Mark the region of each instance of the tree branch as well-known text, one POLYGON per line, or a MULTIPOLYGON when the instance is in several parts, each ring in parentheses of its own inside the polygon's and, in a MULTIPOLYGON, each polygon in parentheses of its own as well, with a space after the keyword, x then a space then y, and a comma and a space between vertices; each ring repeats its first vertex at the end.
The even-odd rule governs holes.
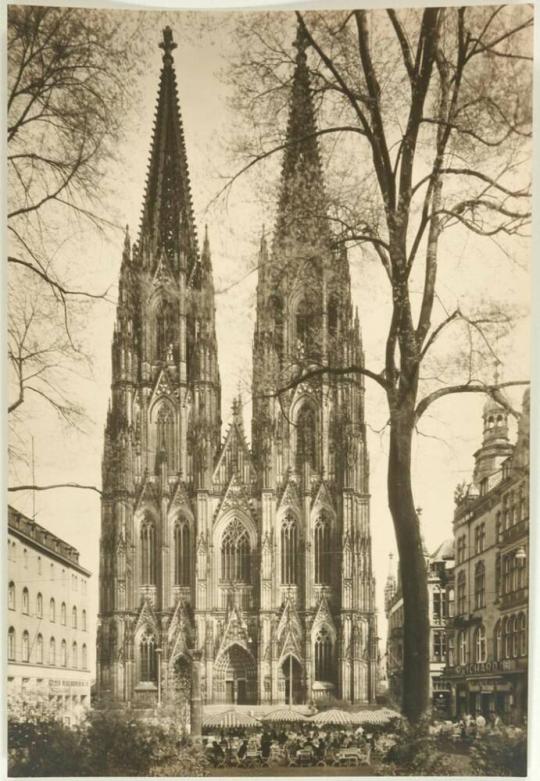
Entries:
POLYGON ((94 491, 101 495, 103 491, 95 486, 69 482, 70 483, 64 483, 45 485, 34 485, 32 484, 26 485, 8 486, 7 490, 10 492, 29 491, 43 491, 64 488, 70 488, 94 491))
POLYGON ((428 408, 436 401, 446 396, 464 393, 483 393, 490 396, 499 403, 515 415, 515 411, 511 408, 508 402, 500 392, 502 388, 521 386, 530 384, 530 380, 515 380, 493 385, 484 384, 477 381, 471 381, 471 382, 439 389, 425 396, 418 404, 415 411, 415 422, 416 424, 428 408))

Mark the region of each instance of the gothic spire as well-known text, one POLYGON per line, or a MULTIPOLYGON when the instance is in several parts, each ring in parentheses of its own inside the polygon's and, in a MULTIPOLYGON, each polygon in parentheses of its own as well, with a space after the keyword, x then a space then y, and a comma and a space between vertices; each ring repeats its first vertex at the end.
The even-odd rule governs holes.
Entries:
POLYGON ((308 44, 303 28, 299 26, 295 43, 297 54, 292 86, 289 118, 286 136, 281 178, 281 190, 278 205, 275 239, 277 243, 289 240, 297 241, 301 238, 316 241, 321 238, 321 228, 326 227, 326 202, 312 93, 306 51, 308 44))
POLYGON ((177 92, 177 85, 172 53, 176 47, 170 26, 164 28, 162 41, 159 45, 164 52, 150 153, 140 232, 142 249, 147 245, 155 254, 164 249, 174 265, 187 268, 188 274, 198 259, 197 237, 194 222, 185 142, 177 92))

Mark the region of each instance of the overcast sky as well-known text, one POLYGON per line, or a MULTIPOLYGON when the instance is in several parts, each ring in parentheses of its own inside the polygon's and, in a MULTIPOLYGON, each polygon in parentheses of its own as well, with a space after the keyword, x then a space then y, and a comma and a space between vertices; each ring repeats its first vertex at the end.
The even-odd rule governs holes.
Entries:
MULTIPOLYGON (((230 93, 220 76, 231 53, 230 39, 215 22, 206 33, 179 13, 168 12, 167 19, 180 46, 174 53, 199 237, 208 224, 214 266, 224 431, 227 425, 232 397, 242 388, 247 433, 250 429, 251 342, 254 323, 254 300, 256 251, 263 223, 271 230, 274 213, 258 203, 255 177, 240 180, 225 200, 207 207, 234 168, 227 150, 236 118, 227 103, 230 93)), ((36 483, 73 481, 99 485, 103 431, 110 387, 110 350, 115 310, 109 302, 96 305, 84 328, 84 340, 93 362, 93 380, 74 380, 75 388, 91 419, 85 434, 64 428, 45 408, 34 406, 31 420, 35 441, 36 483)), ((428 551, 450 536, 455 484, 471 476, 474 451, 481 442, 482 397, 477 394, 440 401, 423 423, 414 445, 414 489, 417 506, 422 507, 423 531, 428 551)), ((526 250, 517 263, 510 263, 491 241, 474 242, 470 237, 456 234, 444 241, 439 292, 448 310, 463 300, 493 297, 526 306, 530 291, 526 250)), ((109 196, 102 209, 119 225, 129 224, 132 237, 137 233, 160 67, 159 42, 164 19, 155 13, 155 31, 149 41, 141 82, 142 98, 128 119, 130 131, 119 156, 124 159, 108 173, 109 196)), ((386 501, 387 435, 375 433, 386 421, 385 400, 379 387, 366 381, 366 414, 371 472, 371 522, 380 634, 386 635, 382 596, 390 552, 395 552, 394 532, 386 501)), ((62 490, 36 494, 36 520, 81 550, 81 563, 93 572, 93 593, 97 608, 97 591, 100 508, 99 495, 86 491, 62 490)), ((351 254, 353 301, 359 309, 367 366, 381 370, 388 298, 381 269, 357 252, 351 254)), ((115 296, 123 239, 120 230, 108 241, 92 233, 73 237, 57 256, 77 285, 101 291, 111 286, 111 297, 115 296)), ((511 341, 501 348, 506 351, 504 378, 528 377, 529 336, 527 320, 521 320, 511 341)), ((9 500, 24 513, 32 514, 32 496, 12 493, 9 500)), ((30 481, 30 467, 19 466, 13 480, 30 481)), ((264 169, 269 177, 278 174, 277 163, 264 169)), ((519 391, 513 397, 517 404, 523 392, 519 391)))

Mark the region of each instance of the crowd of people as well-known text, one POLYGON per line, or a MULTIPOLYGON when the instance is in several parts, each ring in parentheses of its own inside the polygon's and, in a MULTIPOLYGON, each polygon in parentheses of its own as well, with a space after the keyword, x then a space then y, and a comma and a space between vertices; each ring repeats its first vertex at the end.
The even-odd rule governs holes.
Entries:
POLYGON ((374 745, 374 734, 365 732, 362 727, 348 728, 326 727, 300 723, 273 727, 262 726, 257 730, 235 730, 214 735, 203 736, 203 744, 210 762, 217 766, 227 766, 257 764, 269 765, 276 764, 292 765, 299 764, 312 765, 325 765, 337 763, 349 756, 352 763, 356 763, 362 758, 368 762, 371 750, 374 745))
POLYGON ((512 730, 519 733, 522 728, 512 725, 507 725, 501 717, 496 713, 492 712, 486 717, 480 712, 473 716, 472 714, 467 712, 458 721, 435 721, 430 728, 432 734, 444 735, 455 738, 459 738, 465 741, 472 741, 481 736, 487 734, 495 734, 504 729, 505 731, 512 730))

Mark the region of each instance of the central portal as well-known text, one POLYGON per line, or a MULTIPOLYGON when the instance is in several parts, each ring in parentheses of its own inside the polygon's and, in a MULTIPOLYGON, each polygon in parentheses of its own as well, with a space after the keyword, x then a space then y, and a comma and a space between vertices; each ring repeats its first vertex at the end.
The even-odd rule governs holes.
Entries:
POLYGON ((251 655, 241 646, 234 644, 222 654, 216 665, 216 699, 231 704, 254 704, 256 700, 256 667, 251 655))

